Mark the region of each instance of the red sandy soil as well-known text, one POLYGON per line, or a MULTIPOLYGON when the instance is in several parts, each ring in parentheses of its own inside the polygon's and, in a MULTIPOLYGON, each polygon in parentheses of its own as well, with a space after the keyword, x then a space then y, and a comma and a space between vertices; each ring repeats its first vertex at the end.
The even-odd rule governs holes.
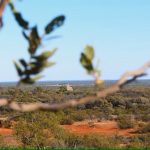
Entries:
POLYGON ((12 133, 12 129, 2 128, 0 128, 0 135, 11 135, 12 133))
POLYGON ((133 134, 135 130, 136 129, 130 128, 132 129, 119 129, 116 122, 114 121, 106 121, 98 122, 94 121, 94 126, 90 127, 89 124, 90 121, 86 120, 87 121, 77 122, 73 123, 75 124, 69 125, 63 125, 63 127, 73 133, 81 134, 94 133, 98 133, 104 135, 113 135, 117 134, 118 135, 129 136, 133 135, 133 134))
POLYGON ((9 145, 12 147, 19 147, 20 145, 20 144, 15 138, 13 135, 13 130, 12 129, 4 128, 0 128, 0 136, 2 136, 3 142, 7 142, 5 143, 9 145))
MULTIPOLYGON (((130 136, 134 135, 134 131, 137 130, 132 128, 130 129, 119 129, 116 122, 114 121, 105 121, 97 122, 96 120, 92 120, 94 123, 92 127, 90 127, 89 122, 92 122, 88 120, 84 120, 86 121, 76 122, 71 125, 63 125, 63 127, 73 133, 78 134, 96 133, 103 135, 113 135, 118 134, 116 135, 130 136)), ((19 144, 18 142, 13 135, 13 130, 11 129, 4 128, 0 128, 0 135, 3 136, 4 140, 5 141, 9 141, 9 143, 13 146, 18 146, 19 144)))

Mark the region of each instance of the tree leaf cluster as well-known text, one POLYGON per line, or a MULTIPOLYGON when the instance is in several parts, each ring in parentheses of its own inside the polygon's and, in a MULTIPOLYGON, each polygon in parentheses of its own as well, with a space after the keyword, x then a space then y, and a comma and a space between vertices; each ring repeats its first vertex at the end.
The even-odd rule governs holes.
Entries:
POLYGON ((22 59, 20 59, 18 63, 14 61, 14 64, 18 74, 20 78, 20 82, 23 83, 27 83, 31 84, 38 80, 43 76, 37 74, 41 73, 45 68, 46 68, 51 66, 55 64, 54 62, 49 62, 48 59, 55 53, 56 49, 55 49, 51 51, 46 51, 42 53, 41 54, 36 56, 32 56, 30 62, 26 62, 26 60, 22 59))
POLYGON ((84 50, 85 51, 81 53, 80 60, 81 65, 82 65, 89 75, 90 74, 98 74, 99 77, 100 73, 100 72, 97 65, 95 68, 93 64, 94 54, 95 56, 94 48, 91 46, 87 45, 84 50))
POLYGON ((28 62, 24 59, 23 58, 17 61, 18 62, 14 61, 14 64, 17 72, 20 78, 19 84, 20 83, 26 83, 31 84, 42 77, 43 76, 39 75, 45 68, 53 66, 56 63, 48 61, 48 59, 52 56, 53 56, 56 51, 56 49, 54 49, 50 51, 45 51, 40 54, 37 54, 37 51, 40 47, 42 43, 43 39, 43 37, 49 34, 56 29, 61 26, 62 26, 65 20, 65 16, 63 15, 58 16, 56 17, 47 24, 44 29, 44 35, 40 36, 39 31, 38 33, 38 28, 36 25, 32 27, 29 26, 29 22, 24 19, 21 13, 17 11, 14 5, 11 1, 9 1, 9 5, 16 21, 23 31, 22 30, 23 37, 27 40, 28 44, 28 52, 30 56, 30 58, 28 62))

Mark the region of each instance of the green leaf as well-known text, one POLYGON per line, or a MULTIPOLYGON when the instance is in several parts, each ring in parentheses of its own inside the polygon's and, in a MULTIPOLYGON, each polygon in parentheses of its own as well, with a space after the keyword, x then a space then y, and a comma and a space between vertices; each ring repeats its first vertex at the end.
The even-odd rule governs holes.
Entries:
POLYGON ((30 69, 26 69, 24 72, 24 74, 28 76, 29 75, 35 75, 43 71, 45 68, 53 66, 55 63, 53 62, 49 62, 45 60, 46 61, 38 62, 33 62, 27 65, 31 68, 30 69))
POLYGON ((59 16, 53 19, 45 28, 45 33, 48 34, 55 30, 57 28, 63 25, 65 18, 66 17, 62 15, 60 16, 59 16))
POLYGON ((88 59, 92 61, 94 57, 94 50, 92 46, 86 46, 85 51, 84 49, 84 53, 88 59))
POLYGON ((33 62, 28 65, 31 67, 33 67, 40 66, 41 68, 46 67, 44 68, 49 67, 50 67, 56 64, 54 63, 56 62, 48 62, 47 60, 45 61, 37 62, 33 62))
POLYGON ((88 72, 94 71, 93 70, 93 66, 91 60, 88 59, 84 53, 81 53, 81 56, 80 61, 82 65, 87 71, 88 72))
POLYGON ((53 66, 54 64, 55 66, 55 62, 52 62, 44 61, 40 64, 42 68, 43 66, 44 68, 53 66))
POLYGON ((26 69, 28 65, 27 64, 25 60, 23 59, 21 59, 19 60, 23 67, 26 69))
POLYGON ((24 20, 21 14, 22 13, 17 12, 13 3, 11 2, 9 2, 9 5, 17 22, 22 28, 26 29, 30 28, 28 27, 29 23, 25 20, 24 20))
POLYGON ((31 77, 26 77, 20 80, 21 83, 29 84, 33 84, 34 83, 38 80, 42 78, 44 76, 38 75, 37 76, 30 78, 31 77))
POLYGON ((29 37, 29 46, 28 50, 31 55, 35 54, 36 51, 41 42, 41 38, 39 36, 36 25, 35 27, 33 27, 29 37))
POLYGON ((18 63, 14 61, 14 64, 16 69, 19 76, 22 76, 23 74, 23 72, 21 68, 18 63))
POLYGON ((86 66, 92 63, 86 56, 84 53, 81 53, 81 56, 80 61, 83 66, 86 66))
POLYGON ((31 68, 24 71, 24 74, 28 76, 29 75, 35 75, 43 71, 44 67, 39 65, 32 65, 32 67, 31 68))
POLYGON ((22 79, 21 78, 20 83, 29 84, 33 84, 34 82, 34 80, 30 79, 32 78, 27 77, 22 79))
POLYGON ((36 75, 38 76, 34 76, 34 77, 30 79, 35 82, 36 81, 44 77, 41 75, 36 75))
POLYGON ((21 27, 25 29, 28 29, 28 25, 29 23, 25 20, 23 18, 21 14, 22 13, 16 12, 14 14, 16 20, 21 27))
POLYGON ((57 49, 55 49, 51 51, 46 51, 41 54, 38 56, 34 56, 31 58, 34 58, 39 61, 43 61, 48 59, 50 57, 55 53, 57 49))
POLYGON ((45 65, 45 67, 50 67, 56 64, 55 62, 47 62, 45 65))

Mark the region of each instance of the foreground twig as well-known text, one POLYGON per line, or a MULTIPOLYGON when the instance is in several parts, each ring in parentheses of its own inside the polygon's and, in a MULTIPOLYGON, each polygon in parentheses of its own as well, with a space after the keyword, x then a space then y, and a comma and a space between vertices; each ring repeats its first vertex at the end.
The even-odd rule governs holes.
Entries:
POLYGON ((19 111, 22 112, 29 112, 38 110, 42 110, 57 111, 63 109, 77 106, 82 104, 86 104, 90 102, 94 102, 96 98, 103 98, 110 94, 112 94, 118 91, 125 86, 125 85, 130 83, 134 81, 138 78, 147 74, 145 72, 149 67, 150 69, 150 61, 148 62, 138 69, 137 70, 129 71, 123 74, 119 80, 114 84, 107 88, 101 91, 98 91, 95 96, 87 96, 79 99, 75 99, 69 100, 66 102, 58 104, 53 104, 43 103, 37 102, 39 103, 30 103, 28 104, 18 103, 14 101, 10 101, 6 99, 0 99, 0 106, 7 106, 13 110, 19 111))
POLYGON ((8 0, 0 0, 0 26, 2 26, 2 18, 3 12, 7 3, 8 3, 8 0))
POLYGON ((2 17, 3 12, 8 1, 9 0, 0 0, 0 17, 2 17))

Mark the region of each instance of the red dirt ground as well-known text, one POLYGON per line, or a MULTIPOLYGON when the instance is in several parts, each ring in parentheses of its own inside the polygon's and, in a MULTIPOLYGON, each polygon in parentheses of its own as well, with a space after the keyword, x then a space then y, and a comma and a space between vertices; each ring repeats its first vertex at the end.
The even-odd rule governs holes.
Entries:
POLYGON ((2 128, 0 128, 0 135, 11 135, 12 133, 12 129, 2 128))
MULTIPOLYGON (((71 125, 63 125, 63 127, 73 133, 78 134, 96 133, 103 135, 113 135, 118 134, 116 135, 130 136, 134 135, 134 131, 137 129, 119 129, 116 122, 114 121, 107 121, 97 122, 96 120, 92 121, 94 120, 91 121, 94 122, 94 123, 92 127, 90 127, 89 123, 90 121, 88 120, 84 120, 86 121, 76 122, 71 125)), ((0 128, 0 135, 2 135, 4 139, 4 141, 9 141, 9 143, 13 146, 18 146, 20 145, 13 135, 13 130, 11 129, 4 128, 0 128)))
POLYGON ((94 126, 92 127, 89 126, 89 121, 85 120, 87 121, 77 122, 71 125, 63 125, 63 127, 73 133, 80 134, 94 133, 98 133, 104 135, 114 135, 116 134, 126 136, 132 136, 134 133, 135 129, 119 129, 116 122, 114 121, 106 121, 98 122, 94 121, 94 126))
POLYGON ((0 136, 2 136, 3 142, 7 142, 4 144, 8 145, 7 144, 11 147, 19 147, 20 145, 20 144, 16 139, 13 134, 13 130, 12 129, 4 128, 0 128, 0 136))

